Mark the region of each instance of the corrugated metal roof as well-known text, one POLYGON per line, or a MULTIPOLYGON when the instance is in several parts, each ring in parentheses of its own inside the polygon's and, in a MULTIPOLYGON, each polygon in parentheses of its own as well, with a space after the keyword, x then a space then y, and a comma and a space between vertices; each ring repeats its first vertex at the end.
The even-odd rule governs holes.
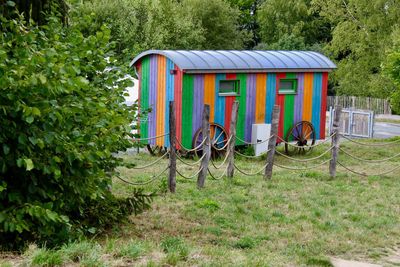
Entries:
POLYGON ((182 70, 188 73, 243 72, 283 72, 289 70, 295 72, 305 72, 330 71, 336 68, 335 64, 325 56, 319 53, 311 51, 262 51, 250 50, 246 51, 232 50, 149 50, 140 54, 134 58, 130 65, 134 65, 138 60, 147 55, 154 54, 164 55, 171 60, 182 70))

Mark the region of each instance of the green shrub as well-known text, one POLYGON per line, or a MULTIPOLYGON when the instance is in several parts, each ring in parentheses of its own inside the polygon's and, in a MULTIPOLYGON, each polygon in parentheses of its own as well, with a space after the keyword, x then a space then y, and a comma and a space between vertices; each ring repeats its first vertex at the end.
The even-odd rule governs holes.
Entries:
POLYGON ((124 163, 122 159, 115 157, 114 153, 131 147, 129 124, 134 118, 135 107, 131 109, 123 105, 126 82, 118 80, 125 74, 123 70, 104 71, 107 65, 107 58, 112 62, 112 55, 108 52, 114 46, 109 41, 110 31, 105 27, 91 36, 80 31, 81 26, 92 22, 90 17, 82 17, 69 26, 64 26, 56 16, 49 15, 47 25, 40 26, 24 22, 22 15, 17 19, 6 19, 0 15, 0 113, 0 244, 7 246, 17 246, 33 239, 39 243, 44 240, 49 247, 62 240, 70 239, 83 233, 94 233, 117 221, 132 211, 138 212, 147 207, 151 198, 138 189, 130 199, 118 199, 110 193, 111 178, 116 174, 116 168, 124 163))

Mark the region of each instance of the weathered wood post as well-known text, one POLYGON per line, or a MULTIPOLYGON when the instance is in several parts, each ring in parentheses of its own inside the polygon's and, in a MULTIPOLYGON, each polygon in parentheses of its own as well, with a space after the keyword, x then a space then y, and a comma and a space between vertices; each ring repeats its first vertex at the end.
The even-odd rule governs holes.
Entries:
POLYGON ((175 105, 174 101, 170 101, 169 104, 169 130, 170 128, 169 137, 170 145, 169 166, 168 186, 170 193, 175 193, 176 189, 176 138, 175 109, 175 105))
POLYGON ((273 109, 272 116, 271 131, 270 135, 271 137, 268 143, 268 148, 269 152, 268 152, 266 161, 267 165, 265 169, 264 178, 265 179, 271 179, 274 161, 275 150, 276 148, 276 144, 278 132, 280 113, 280 106, 276 105, 275 105, 273 109))
POLYGON ((234 154, 236 139, 236 129, 238 110, 239 103, 238 101, 234 101, 232 107, 231 119, 230 124, 230 132, 228 141, 229 140, 230 140, 227 146, 228 150, 227 149, 228 156, 228 160, 227 175, 229 178, 233 178, 234 172, 234 154))
POLYGON ((329 166, 330 177, 333 178, 336 176, 336 168, 339 150, 340 128, 340 121, 342 108, 340 105, 336 105, 334 111, 334 117, 331 135, 333 134, 332 141, 332 145, 330 165, 329 166))
POLYGON ((202 118, 202 131, 203 141, 205 137, 206 139, 202 148, 205 155, 201 162, 200 166, 201 170, 198 175, 197 184, 198 188, 203 188, 204 186, 207 173, 208 169, 209 162, 211 154, 210 130, 209 118, 210 116, 210 106, 208 105, 204 105, 203 113, 202 118))

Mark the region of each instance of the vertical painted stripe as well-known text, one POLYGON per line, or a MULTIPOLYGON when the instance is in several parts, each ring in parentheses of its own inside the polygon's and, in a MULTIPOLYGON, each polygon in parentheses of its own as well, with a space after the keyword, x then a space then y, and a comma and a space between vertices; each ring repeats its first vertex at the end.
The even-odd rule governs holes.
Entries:
MULTIPOLYGON (((174 66, 177 71, 177 72, 174 78, 174 95, 175 105, 176 113, 175 111, 176 121, 176 137, 179 142, 182 142, 182 116, 181 118, 182 110, 182 76, 183 74, 181 70, 176 65, 174 66)), ((176 148, 180 150, 180 146, 177 142, 176 148)))
MULTIPOLYGON (((161 55, 157 55, 158 62, 157 83, 157 103, 156 126, 156 135, 159 136, 164 134, 165 128, 165 91, 166 87, 165 80, 165 71, 166 65, 165 67, 166 62, 165 57, 161 55)), ((157 138, 156 140, 156 144, 160 146, 164 146, 164 138, 157 138)))
POLYGON ((198 128, 201 128, 202 122, 202 117, 204 98, 204 75, 195 75, 194 78, 194 91, 193 108, 192 112, 193 116, 192 129, 192 140, 198 128))
POLYGON ((313 74, 311 73, 305 73, 304 76, 304 89, 303 108, 303 113, 302 120, 311 122, 312 114, 312 104, 313 84, 313 74))
MULTIPOLYGON (((141 108, 140 111, 141 115, 142 115, 141 119, 142 121, 140 125, 140 137, 143 138, 147 138, 148 136, 148 127, 149 127, 147 110, 149 106, 148 102, 149 98, 149 75, 150 61, 148 56, 143 58, 142 62, 141 81, 139 90, 141 91, 140 94, 140 100, 139 98, 141 108)), ((143 141, 143 143, 148 143, 147 141, 143 141)))
MULTIPOLYGON (((236 97, 234 96, 225 96, 225 117, 224 126, 228 133, 230 133, 230 124, 232 113, 232 108, 233 102, 234 102, 236 97)), ((226 74, 226 79, 229 80, 237 80, 237 75, 234 73, 228 73, 230 74, 226 74)), ((240 110, 240 105, 239 108, 240 110)))
POLYGON ((221 80, 225 80, 226 78, 225 74, 216 74, 215 83, 215 113, 214 122, 221 125, 224 125, 225 119, 225 97, 219 95, 219 81, 221 80))
MULTIPOLYGON (((295 95, 293 94, 286 94, 285 97, 285 109, 284 107, 285 112, 284 121, 283 131, 283 135, 285 138, 287 134, 290 129, 293 125, 294 121, 294 115, 295 99, 295 95)), ((286 76, 286 78, 296 78, 296 75, 292 73, 287 73, 286 76)))
POLYGON ((267 90, 266 99, 266 111, 265 122, 267 123, 271 123, 272 119, 272 113, 274 104, 275 106, 276 92, 276 74, 270 73, 269 73, 267 77, 266 92, 267 90))
POLYGON ((136 70, 138 74, 138 96, 137 107, 139 111, 139 113, 136 119, 137 133, 140 137, 141 132, 141 128, 140 130, 141 125, 140 121, 141 113, 140 115, 141 105, 141 94, 142 74, 142 62, 140 59, 139 62, 133 67, 136 67, 136 70))
POLYGON ((280 79, 282 79, 286 77, 286 74, 284 73, 280 73, 276 75, 276 90, 277 94, 276 98, 276 102, 280 107, 280 114, 278 130, 278 136, 282 138, 285 138, 283 131, 284 122, 285 110, 285 95, 283 94, 279 94, 279 89, 280 79))
POLYGON ((321 106, 321 110, 320 133, 320 138, 318 139, 325 139, 326 123, 326 116, 327 104, 327 100, 328 80, 328 72, 327 74, 326 72, 322 74, 322 92, 321 97, 322 101, 321 106))
MULTIPOLYGON (((156 136, 156 126, 157 120, 156 122, 157 106, 157 80, 158 76, 157 59, 157 55, 150 55, 150 86, 149 91, 150 89, 149 102, 149 107, 151 110, 149 118, 149 137, 153 137, 156 136)), ((148 142, 153 145, 157 144, 155 139, 152 139, 148 142)))
MULTIPOLYGON (((166 101, 165 106, 166 104, 165 113, 165 133, 169 133, 169 102, 174 100, 174 76, 169 72, 174 69, 174 65, 172 61, 170 59, 166 59, 166 73, 165 71, 166 79, 166 101)), ((165 144, 166 148, 170 146, 169 137, 167 134, 164 139, 165 144)))
MULTIPOLYGON (((237 76, 236 76, 239 81, 239 94, 236 98, 237 101, 239 101, 238 117, 237 122, 237 135, 240 139, 244 140, 245 138, 245 131, 246 111, 246 107, 247 109, 246 102, 246 97, 247 93, 246 88, 246 82, 247 74, 237 74, 237 76)), ((239 145, 244 144, 238 140, 237 139, 236 144, 239 145)))
POLYGON ((322 73, 314 73, 313 87, 312 108, 312 122, 316 134, 316 138, 319 139, 320 137, 320 127, 321 105, 322 85, 322 73))
POLYGON ((255 117, 255 110, 256 78, 256 74, 248 74, 247 76, 246 89, 247 94, 246 97, 246 109, 245 130, 245 141, 250 142, 251 142, 251 138, 252 124, 254 123, 255 117))
POLYGON ((212 122, 214 121, 215 113, 215 74, 205 74, 204 79, 204 104, 206 104, 210 106, 210 122, 212 122))
POLYGON ((304 73, 299 73, 298 75, 297 73, 298 84, 297 93, 295 97, 295 104, 294 119, 294 123, 296 123, 302 121, 303 108, 304 88, 304 73))
POLYGON ((182 105, 182 144, 189 149, 192 145, 192 118, 193 118, 192 114, 193 110, 193 83, 194 79, 193 75, 187 74, 183 74, 182 105))
POLYGON ((267 75, 264 73, 258 73, 260 74, 256 74, 256 84, 255 115, 255 123, 264 123, 265 121, 266 105, 266 91, 267 75))

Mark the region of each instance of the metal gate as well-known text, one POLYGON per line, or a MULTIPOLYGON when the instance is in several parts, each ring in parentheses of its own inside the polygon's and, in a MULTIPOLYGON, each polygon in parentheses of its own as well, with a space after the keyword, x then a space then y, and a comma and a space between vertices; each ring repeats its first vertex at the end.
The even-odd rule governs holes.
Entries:
MULTIPOLYGON (((361 137, 372 138, 373 136, 374 115, 374 111, 369 111, 353 109, 342 109, 341 124, 341 133, 345 135, 357 137, 361 137)), ((334 108, 330 107, 329 114, 329 131, 330 133, 333 125, 334 108)))

